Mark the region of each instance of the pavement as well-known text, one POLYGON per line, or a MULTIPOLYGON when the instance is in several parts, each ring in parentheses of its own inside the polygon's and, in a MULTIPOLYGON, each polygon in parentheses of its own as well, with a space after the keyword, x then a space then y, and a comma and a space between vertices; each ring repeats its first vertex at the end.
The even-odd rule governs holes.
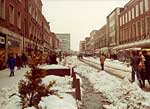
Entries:
POLYGON ((9 73, 10 73, 9 69, 7 68, 8 69, 0 70, 0 82, 1 80, 0 85, 0 89, 7 87, 10 87, 15 84, 19 84, 17 83, 23 78, 25 73, 30 70, 28 69, 30 68, 21 68, 21 70, 17 70, 16 68, 14 75, 15 76, 9 77, 9 73))

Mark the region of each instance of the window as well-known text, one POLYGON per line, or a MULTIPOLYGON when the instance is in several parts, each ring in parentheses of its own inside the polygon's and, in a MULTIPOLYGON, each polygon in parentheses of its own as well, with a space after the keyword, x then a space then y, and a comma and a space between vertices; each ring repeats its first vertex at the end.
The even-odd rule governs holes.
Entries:
POLYGON ((123 20, 123 25, 124 23, 124 15, 122 16, 123 20))
POLYGON ((20 12, 18 12, 17 17, 17 25, 21 30, 21 16, 20 12))
POLYGON ((120 26, 122 26, 122 17, 120 17, 120 26))
POLYGON ((11 24, 14 24, 14 7, 11 5, 10 4, 9 11, 9 20, 11 24))
POLYGON ((145 11, 148 11, 149 9, 148 1, 150 0, 145 0, 145 11))
POLYGON ((126 24, 128 21, 128 17, 126 12, 125 16, 126 14, 126 24))
POLYGON ((143 8, 144 10, 143 6, 143 2, 140 2, 140 14, 143 14, 143 8))
POLYGON ((133 7, 132 9, 132 19, 134 19, 135 18, 134 9, 133 7))
POLYGON ((136 17, 140 16, 139 15, 139 5, 136 5, 136 17))
POLYGON ((133 24, 132 27, 132 31, 133 37, 136 37, 136 24, 133 24))
POLYGON ((137 26, 136 30, 137 28, 136 32, 136 36, 139 37, 140 35, 141 26, 140 28, 140 22, 138 20, 137 25, 137 26))
POLYGON ((4 0, 0 0, 0 17, 4 19, 5 17, 5 4, 4 0))
POLYGON ((150 30, 150 17, 147 17, 146 20, 146 33, 149 34, 150 30))
POLYGON ((145 25, 144 20, 141 20, 141 35, 144 35, 145 31, 145 25))
POLYGON ((131 11, 129 11, 128 14, 129 22, 131 19, 131 11))

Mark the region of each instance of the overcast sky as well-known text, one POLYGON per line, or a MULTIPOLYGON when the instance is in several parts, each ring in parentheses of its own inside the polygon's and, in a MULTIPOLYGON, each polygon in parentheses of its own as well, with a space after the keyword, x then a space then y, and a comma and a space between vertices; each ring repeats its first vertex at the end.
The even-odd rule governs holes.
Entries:
POLYGON ((52 31, 56 33, 70 33, 71 35, 71 49, 74 50, 79 50, 79 43, 82 39, 83 41, 85 37, 89 37, 92 30, 97 30, 101 28, 102 26, 106 24, 106 16, 110 14, 116 7, 122 7, 130 0, 42 0, 43 6, 43 13, 47 20, 50 22, 50 26, 51 30, 52 31))

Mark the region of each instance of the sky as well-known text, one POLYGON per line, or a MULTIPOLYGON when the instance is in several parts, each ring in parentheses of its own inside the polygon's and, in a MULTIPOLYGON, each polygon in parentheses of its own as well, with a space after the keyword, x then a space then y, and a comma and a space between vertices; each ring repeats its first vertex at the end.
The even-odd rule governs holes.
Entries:
POLYGON ((57 33, 70 33, 71 35, 71 49, 74 50, 79 50, 79 42, 85 39, 85 37, 90 37, 90 32, 92 32, 92 30, 99 30, 102 26, 106 24, 106 17, 117 7, 122 7, 130 0, 42 0, 43 6, 43 11, 42 11, 44 15, 50 24, 51 31, 57 33))

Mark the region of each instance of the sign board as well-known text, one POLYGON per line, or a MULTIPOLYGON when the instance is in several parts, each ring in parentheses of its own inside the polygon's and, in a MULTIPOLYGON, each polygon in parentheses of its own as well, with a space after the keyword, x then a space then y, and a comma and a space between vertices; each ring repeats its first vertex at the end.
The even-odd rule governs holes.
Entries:
POLYGON ((1 36, 0 37, 0 44, 5 44, 5 37, 1 36))

